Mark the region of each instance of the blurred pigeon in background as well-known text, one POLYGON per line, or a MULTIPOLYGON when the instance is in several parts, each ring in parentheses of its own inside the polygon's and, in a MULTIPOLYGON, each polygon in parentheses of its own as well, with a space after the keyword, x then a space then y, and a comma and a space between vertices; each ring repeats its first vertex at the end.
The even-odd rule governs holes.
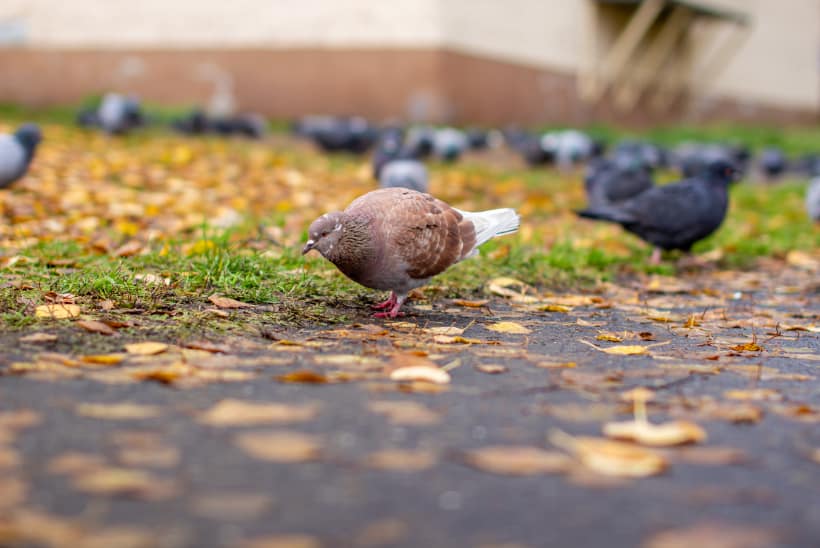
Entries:
POLYGON ((124 134, 133 129, 142 126, 145 122, 145 118, 142 112, 139 100, 134 97, 127 96, 116 93, 107 93, 103 98, 96 112, 96 120, 100 128, 110 134, 124 134))
POLYGON ((325 152, 345 152, 357 154, 362 154, 371 148, 378 136, 378 130, 362 117, 340 117, 325 120, 310 127, 309 137, 325 152))
POLYGON ((637 157, 629 155, 594 160, 588 167, 584 180, 588 203, 588 208, 596 208, 624 201, 637 195, 647 190, 653 186, 653 182, 650 168, 642 163, 637 157))
POLYGON ((433 146, 435 130, 427 126, 415 126, 410 128, 407 132, 404 143, 405 149, 419 159, 427 158, 433 151, 433 146))
POLYGON ((187 115, 181 118, 176 119, 171 122, 171 127, 178 132, 188 135, 201 135, 209 132, 209 121, 204 111, 200 109, 195 109, 187 115))
POLYGON ((40 128, 35 124, 24 124, 12 134, 0 134, 0 188, 5 188, 25 175, 32 160, 37 146, 42 138, 40 128))
POLYGON ((620 142, 612 149, 611 156, 618 159, 627 159, 639 165, 647 166, 648 168, 655 169, 661 168, 667 166, 667 155, 665 150, 659 146, 648 142, 640 141, 625 140, 620 142))
POLYGON ((651 261, 656 265, 660 260, 660 250, 677 249, 688 252, 694 243, 708 236, 720 227, 726 215, 728 204, 728 187, 738 174, 734 165, 722 158, 709 164, 706 170, 699 176, 663 186, 656 186, 622 203, 588 209, 578 212, 581 217, 602 220, 619 224, 627 230, 655 246, 651 261))
POLYGON ((451 162, 458 160, 468 147, 468 140, 465 133, 455 128, 448 127, 436 130, 433 134, 433 153, 441 160, 451 162))
POLYGON ((584 133, 577 130, 569 130, 549 132, 541 136, 541 147, 554 159, 555 163, 561 167, 568 167, 585 161, 593 157, 598 149, 592 139, 584 133))
POLYGON ((382 188, 408 188, 420 192, 428 192, 428 172, 426 167, 421 161, 410 159, 395 159, 386 163, 381 169, 379 175, 379 183, 382 188))
POLYGON ((774 179, 779 177, 785 173, 787 166, 787 159, 783 151, 777 148, 771 147, 761 151, 759 159, 759 167, 762 174, 768 179, 774 179))
POLYGON ((820 222, 820 177, 812 180, 809 185, 806 197, 806 206, 810 219, 816 222, 820 222))

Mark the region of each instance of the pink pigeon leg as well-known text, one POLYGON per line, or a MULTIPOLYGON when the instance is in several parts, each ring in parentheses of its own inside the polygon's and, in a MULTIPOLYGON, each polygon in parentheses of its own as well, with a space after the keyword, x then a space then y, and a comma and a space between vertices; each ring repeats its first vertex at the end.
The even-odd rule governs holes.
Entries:
POLYGON ((396 297, 395 302, 390 310, 386 312, 379 312, 374 314, 373 317, 378 318, 394 318, 398 316, 403 316, 405 312, 400 312, 401 307, 407 298, 407 295, 400 295, 396 297))
POLYGON ((396 298, 395 292, 391 292, 390 297, 385 301, 372 305, 371 304, 371 308, 375 310, 379 310, 387 308, 391 308, 395 305, 397 297, 396 298))
POLYGON ((650 264, 654 265, 658 265, 661 264, 661 249, 657 247, 655 247, 651 256, 650 260, 650 264))

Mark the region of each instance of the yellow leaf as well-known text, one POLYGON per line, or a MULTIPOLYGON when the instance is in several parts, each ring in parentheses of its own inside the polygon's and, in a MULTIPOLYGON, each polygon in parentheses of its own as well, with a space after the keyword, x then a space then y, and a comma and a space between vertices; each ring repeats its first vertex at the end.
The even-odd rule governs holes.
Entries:
POLYGON ((519 323, 507 321, 504 321, 486 326, 487 329, 497 332, 515 334, 530 334, 532 331, 519 323))
POLYGON ((508 369, 506 366, 499 364, 478 364, 474 366, 478 371, 489 374, 499 374, 508 371, 508 369))
POLYGON ((603 432, 608 437, 633 441, 644 445, 655 446, 672 446, 690 443, 698 443, 706 440, 706 433, 699 425, 685 421, 679 421, 655 424, 639 420, 623 422, 612 422, 604 425, 603 432))
POLYGON ((74 304, 48 304, 46 305, 41 305, 36 307, 35 312, 35 317, 40 318, 65 319, 78 317, 81 311, 79 306, 74 304))
POLYGON ((120 363, 124 360, 125 356, 124 354, 106 354, 104 355, 87 355, 79 357, 81 361, 88 364, 103 365, 116 365, 120 363))
POLYGON ((157 342, 152 342, 144 342, 128 344, 125 345, 125 349, 129 354, 144 355, 156 355, 165 352, 168 348, 168 344, 157 342))
POLYGON ((623 342, 622 338, 614 334, 605 332, 600 332, 596 337, 597 340, 599 340, 617 343, 623 342))
POLYGON ((572 464, 571 459, 562 453, 529 446, 489 446, 466 452, 465 457, 466 463, 474 467, 493 474, 519 476, 560 473, 568 470, 572 464))
POLYGON ((538 307, 537 310, 541 311, 561 313, 566 313, 571 312, 572 308, 568 306, 557 304, 547 304, 538 307))
POLYGON ((426 332, 434 335, 438 335, 453 336, 460 335, 464 332, 464 328, 460 328, 453 326, 444 326, 440 327, 433 327, 424 329, 426 332))
POLYGON ((615 355, 649 355, 648 347, 637 345, 625 345, 603 348, 583 340, 579 340, 579 341, 602 352, 615 355))
POLYGON ((457 299, 453 301, 454 306, 455 305, 470 308, 480 308, 486 306, 490 301, 486 299, 480 300, 469 300, 457 299))
POLYGON ((401 367, 391 372, 390 379, 394 381, 424 381, 436 384, 448 384, 451 380, 450 374, 446 371, 440 368, 423 365, 415 366, 401 367))

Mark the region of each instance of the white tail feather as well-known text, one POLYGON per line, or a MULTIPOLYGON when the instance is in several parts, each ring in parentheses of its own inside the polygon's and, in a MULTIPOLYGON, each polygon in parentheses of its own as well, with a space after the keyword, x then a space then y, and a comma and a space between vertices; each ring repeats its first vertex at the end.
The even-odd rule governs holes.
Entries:
POLYGON ((514 233, 518 230, 520 223, 520 217, 513 209, 505 208, 484 211, 480 212, 469 212, 458 210, 464 218, 472 222, 475 228, 476 234, 476 243, 474 247, 467 256, 472 256, 477 254, 477 248, 484 243, 497 236, 514 233))

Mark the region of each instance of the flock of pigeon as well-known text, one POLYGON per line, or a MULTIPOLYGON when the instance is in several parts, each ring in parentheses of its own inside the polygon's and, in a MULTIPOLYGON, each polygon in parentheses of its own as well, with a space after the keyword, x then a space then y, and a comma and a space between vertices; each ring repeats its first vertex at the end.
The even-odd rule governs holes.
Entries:
MULTIPOLYGON (((515 128, 492 132, 423 126, 405 128, 398 124, 379 127, 360 117, 307 116, 293 124, 293 134, 311 141, 324 152, 372 153, 373 176, 381 188, 359 197, 343 211, 324 214, 311 224, 303 254, 315 249, 351 279, 369 288, 392 291, 388 300, 376 306, 379 317, 396 317, 410 290, 422 285, 457 262, 477 254, 477 248, 491 238, 515 232, 521 219, 512 208, 468 213, 457 209, 427 194, 430 176, 424 161, 431 157, 443 162, 456 162, 465 152, 505 144, 531 166, 550 164, 563 168, 584 164, 587 207, 576 212, 580 217, 615 223, 654 246, 652 262, 660 262, 661 249, 689 251, 693 244, 719 229, 727 213, 729 186, 755 167, 769 180, 793 170, 812 178, 806 197, 806 207, 811 218, 820 223, 820 155, 809 155, 792 162, 778 149, 765 149, 755 158, 743 146, 685 144, 670 151, 648 142, 623 141, 607 152, 603 144, 576 129, 535 134, 515 128), (667 185, 654 185, 653 174, 656 169, 676 169, 683 179, 667 185)), ((77 124, 119 136, 150 123, 137 99, 109 92, 96 107, 78 113, 77 124)), ((197 110, 171 123, 172 129, 188 135, 234 135, 257 139, 265 136, 268 124, 262 116, 251 114, 213 118, 197 110)), ((8 186, 25 175, 42 135, 38 126, 27 123, 12 134, 0 135, 0 189, 8 186)))

